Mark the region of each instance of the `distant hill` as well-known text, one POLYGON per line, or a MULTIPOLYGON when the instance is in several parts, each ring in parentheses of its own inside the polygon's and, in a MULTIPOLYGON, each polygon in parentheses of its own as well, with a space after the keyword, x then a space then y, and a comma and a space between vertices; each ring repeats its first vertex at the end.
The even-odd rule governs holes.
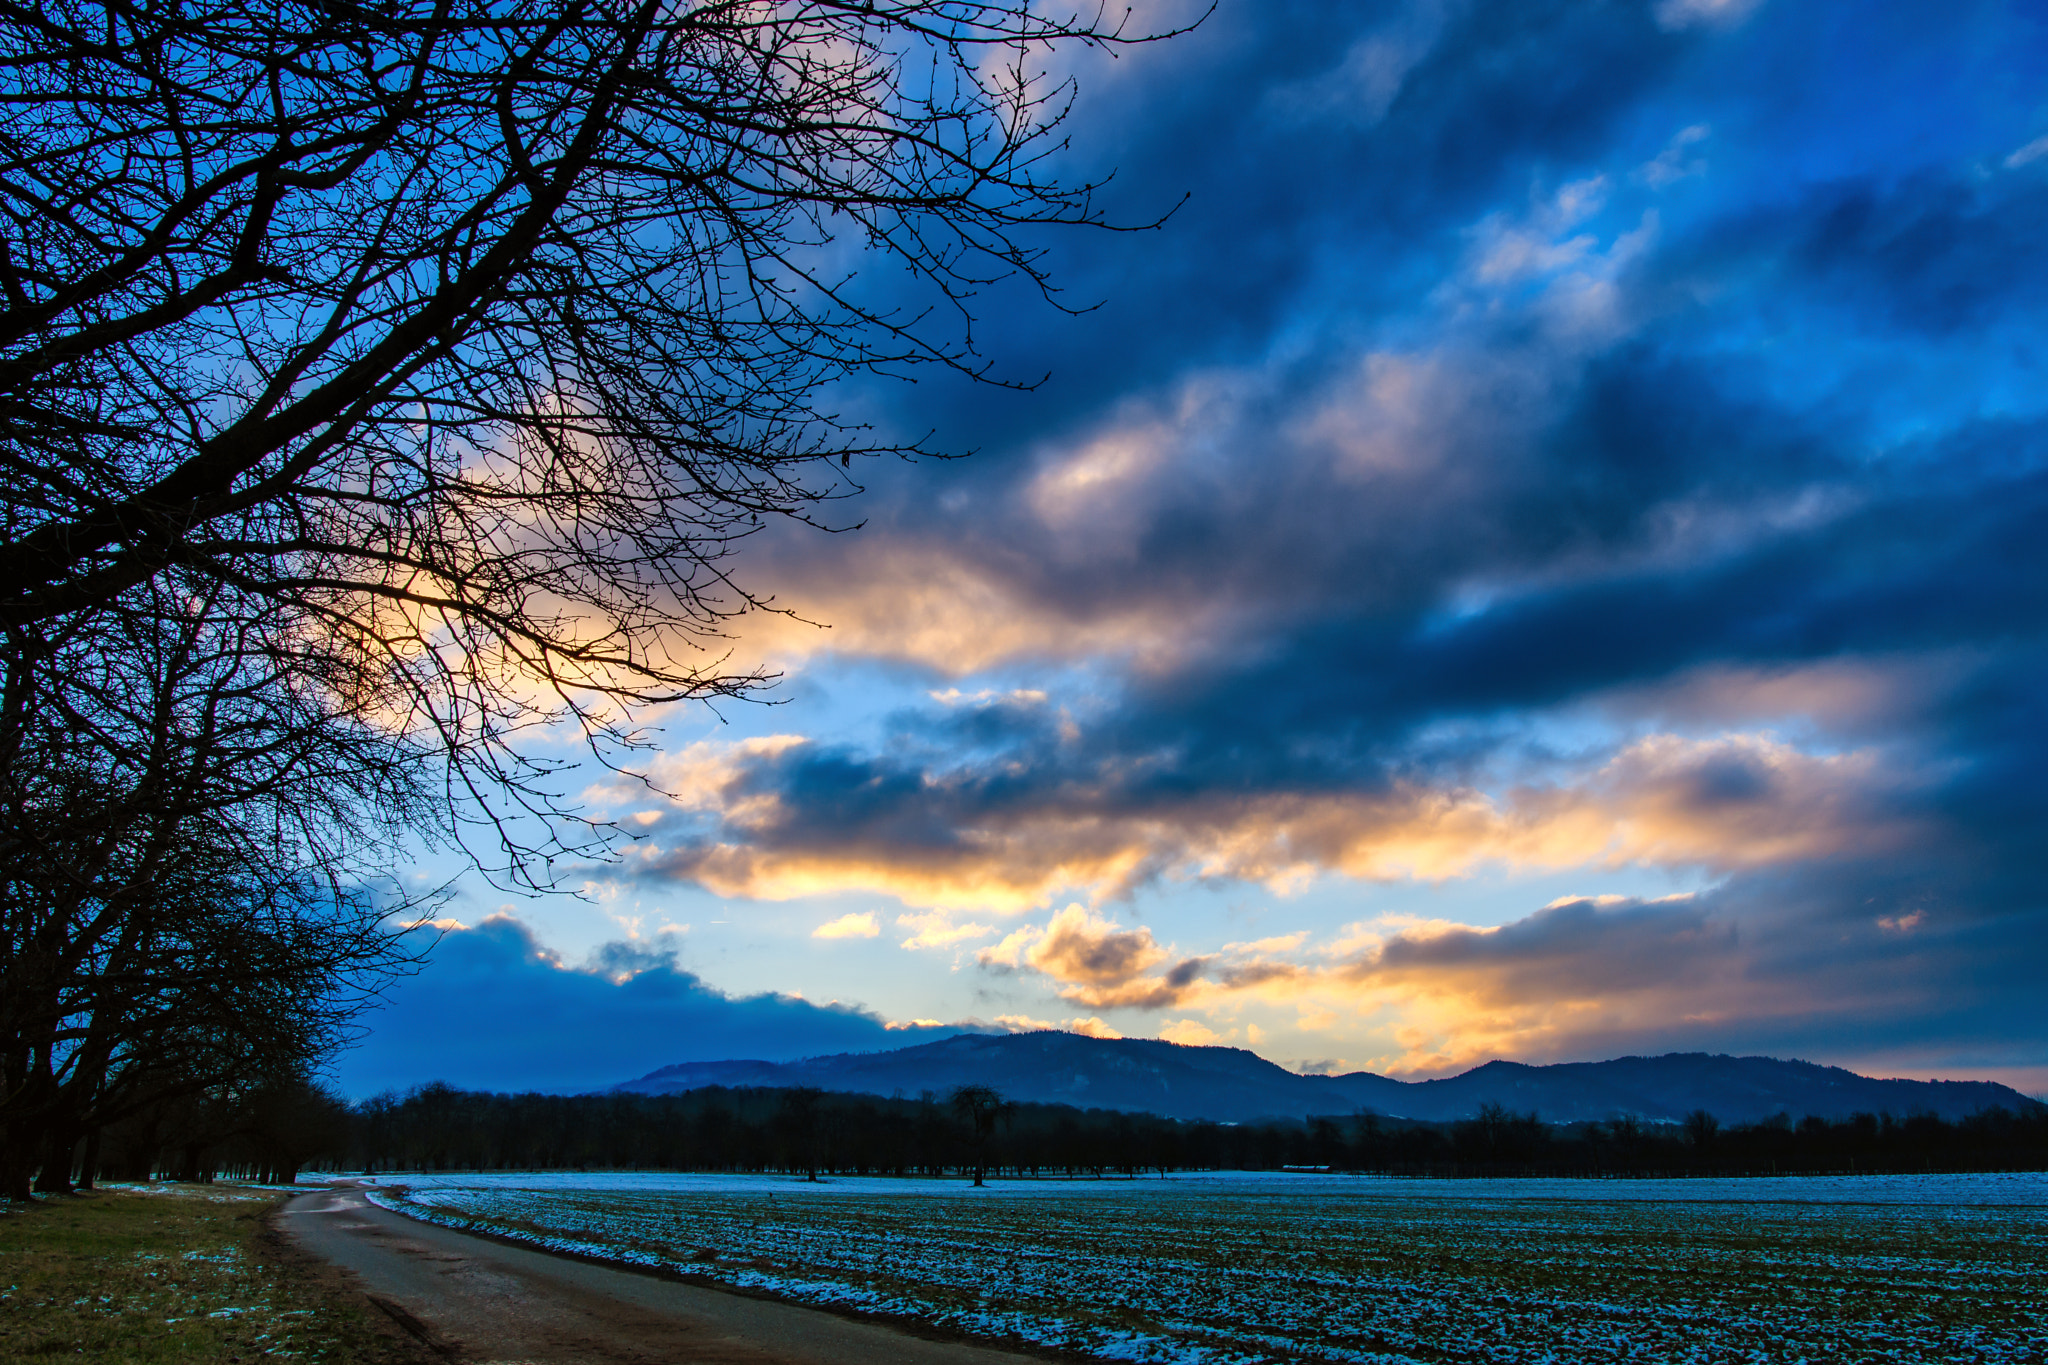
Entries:
POLYGON ((1053 1031, 1005 1035, 962 1035, 887 1052, 826 1056, 785 1063, 726 1061, 671 1065, 614 1089, 661 1094, 704 1087, 816 1087, 828 1091, 910 1095, 972 1083, 992 1085, 1014 1100, 1155 1113, 1170 1117, 1234 1122, 1369 1110, 1387 1116, 1434 1120, 1466 1118, 1492 1102, 1557 1123, 1633 1115, 1648 1122, 1675 1121, 1702 1107, 1728 1124, 1758 1120, 1781 1112, 1838 1119, 1857 1112, 1908 1114, 1928 1111, 1953 1120, 1993 1106, 2026 1111, 2038 1103, 2008 1087, 1990 1082, 1933 1082, 1868 1078, 1843 1069, 1797 1061, 1693 1053, 1540 1066, 1495 1061, 1448 1079, 1408 1083, 1365 1072, 1334 1076, 1299 1075, 1240 1048, 1184 1046, 1157 1040, 1104 1040, 1053 1031))

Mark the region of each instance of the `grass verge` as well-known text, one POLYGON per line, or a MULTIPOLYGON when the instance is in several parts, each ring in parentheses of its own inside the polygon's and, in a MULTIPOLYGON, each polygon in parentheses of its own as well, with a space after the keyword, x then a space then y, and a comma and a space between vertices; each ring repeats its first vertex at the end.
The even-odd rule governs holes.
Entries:
POLYGON ((334 1365, 413 1365, 437 1359, 401 1333, 331 1269, 290 1247, 269 1225, 268 1216, 284 1196, 272 1191, 150 1185, 0 1207, 0 1362, 82 1360, 101 1365, 244 1365, 267 1360, 330 1362, 334 1365))

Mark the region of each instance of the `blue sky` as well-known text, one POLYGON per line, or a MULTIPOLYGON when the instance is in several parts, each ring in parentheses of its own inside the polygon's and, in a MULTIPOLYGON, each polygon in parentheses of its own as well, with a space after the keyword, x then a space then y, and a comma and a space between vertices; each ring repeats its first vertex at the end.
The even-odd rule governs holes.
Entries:
POLYGON ((742 629, 734 658, 781 670, 775 705, 665 714, 647 788, 592 773, 581 799, 638 836, 617 863, 578 870, 583 895, 512 900, 466 878, 441 943, 338 1068, 353 1093, 422 1082, 585 1089, 679 1060, 888 1047, 952 1027, 1062 1027, 1245 1046, 1288 1066, 1438 1075, 1498 1056, 1541 1062, 1689 1048, 1799 1056, 1886 1074, 1980 1076, 2048 1089, 2048 1014, 2038 1006, 2048 915, 2039 883, 2048 481, 2043 419, 2048 220, 2048 33, 2028 6, 1962 3, 1223 3, 1195 33, 1120 56, 1061 57, 1079 84, 1069 173, 1114 172, 1110 212, 1137 223, 1188 197, 1158 232, 1055 234, 1044 243, 1074 317, 1013 288, 985 295, 975 338, 1003 374, 1049 379, 1022 393, 933 376, 849 388, 845 410, 971 458, 862 469, 856 533, 771 529, 736 561, 741 578, 822 627, 766 616, 742 629))

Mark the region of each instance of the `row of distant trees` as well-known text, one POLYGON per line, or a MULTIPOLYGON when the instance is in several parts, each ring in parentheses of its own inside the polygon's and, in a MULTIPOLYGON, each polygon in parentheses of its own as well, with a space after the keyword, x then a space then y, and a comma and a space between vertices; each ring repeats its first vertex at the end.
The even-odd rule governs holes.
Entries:
POLYGON ((101 1181, 175 1180, 209 1183, 221 1176, 267 1184, 293 1184, 309 1161, 331 1166, 346 1153, 355 1117, 346 1101, 325 1085, 295 1077, 275 1084, 186 1092, 135 1112, 100 1129, 72 1153, 67 1175, 74 1190, 92 1189, 101 1181))
MULTIPOLYGON (((171 1172, 276 1173, 287 1162, 389 1173, 473 1170, 649 1169, 798 1174, 1053 1177, 1134 1176, 1185 1170, 1277 1170, 1290 1167, 1434 1177, 1744 1175, 2048 1169, 2048 1109, 1986 1111, 1954 1122, 1933 1115, 1778 1118, 1724 1127, 1702 1111, 1681 1124, 1648 1124, 1632 1119, 1554 1125, 1492 1105, 1462 1122, 1420 1122, 1363 1114, 1244 1124, 1175 1120, 1147 1114, 1007 1102, 987 1086, 888 1098, 793 1089, 709 1088, 671 1095, 612 1094, 575 1096, 469 1092, 438 1084, 341 1107, 282 1109, 228 1133, 198 1155, 179 1145, 161 1149, 171 1172)), ((134 1152, 152 1135, 136 1131, 134 1152)))
POLYGON ((159 1140, 198 1154, 291 1127, 275 1115, 333 1107, 312 1080, 381 984, 413 958, 403 929, 434 902, 389 874, 413 838, 438 839, 515 884, 549 885, 556 858, 602 855, 614 835, 561 794, 584 786, 523 747, 528 734, 583 738, 598 761, 619 765, 647 741, 635 714, 643 705, 745 695, 766 679, 727 665, 727 623, 765 605, 735 583, 726 556, 775 518, 816 523, 854 485, 852 456, 917 451, 840 419, 823 398, 848 376, 936 364, 979 378, 968 300, 1008 274, 1051 295, 1029 229, 1100 222, 1088 185, 1060 184, 1048 168, 1071 91, 1042 73, 1049 48, 1134 41, 1085 7, 1071 20, 1007 0, 394 0, 369 6, 297 0, 159 5, 50 0, 0 15, 0 625, 0 1199, 62 1191, 103 1166, 140 1170, 159 1140))
POLYGON ((1859 1113, 1843 1119, 1779 1114, 1764 1120, 1725 1126, 1703 1109, 1679 1123, 1648 1123, 1629 1117, 1549 1126, 1533 1112, 1519 1114, 1492 1104, 1468 1120, 1438 1124, 1390 1120, 1366 1113, 1346 1120, 1321 1118, 1306 1123, 1303 1139, 1314 1163, 1341 1169, 1417 1175, 1650 1176, 1826 1174, 2048 1169, 2048 1107, 2035 1106, 2022 1113, 1995 1107, 1952 1122, 1934 1114, 1859 1113))

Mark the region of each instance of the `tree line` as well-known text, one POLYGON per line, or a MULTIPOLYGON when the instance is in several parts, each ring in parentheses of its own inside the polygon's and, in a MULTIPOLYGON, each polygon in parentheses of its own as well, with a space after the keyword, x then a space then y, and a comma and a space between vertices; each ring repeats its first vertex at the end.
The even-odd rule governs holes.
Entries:
POLYGON ((1696 1110, 1680 1123, 1647 1123, 1632 1117, 1549 1125, 1534 1112, 1518 1113, 1490 1104, 1470 1119, 1449 1123, 1421 1123, 1361 1114, 1348 1119, 1316 1118, 1305 1123, 1302 1138, 1310 1161, 1338 1169, 1425 1176, 1756 1176, 2048 1169, 2048 1106, 2035 1105, 2020 1113, 1996 1107, 1953 1121, 1928 1113, 1903 1116, 1862 1113, 1839 1119, 1783 1113, 1758 1121, 1724 1126, 1708 1111, 1696 1110))
POLYGON ((1726 1176, 2048 1169, 2048 1108, 1987 1110, 1954 1122, 1933 1115, 1776 1118, 1725 1127, 1701 1110, 1680 1125, 1625 1119, 1555 1125, 1491 1105, 1465 1121, 1429 1122, 1359 1114, 1231 1124, 1051 1104, 1011 1103, 986 1086, 888 1097, 790 1089, 710 1087, 671 1095, 490 1093, 433 1084, 356 1103, 290 1101, 282 1094, 238 1114, 181 1112, 116 1130, 107 1149, 131 1176, 159 1173, 209 1179, 216 1172, 287 1181, 303 1164, 376 1173, 620 1169, 833 1175, 1044 1178, 1136 1176, 1194 1170, 1319 1170, 1427 1177, 1550 1176, 1726 1176))

